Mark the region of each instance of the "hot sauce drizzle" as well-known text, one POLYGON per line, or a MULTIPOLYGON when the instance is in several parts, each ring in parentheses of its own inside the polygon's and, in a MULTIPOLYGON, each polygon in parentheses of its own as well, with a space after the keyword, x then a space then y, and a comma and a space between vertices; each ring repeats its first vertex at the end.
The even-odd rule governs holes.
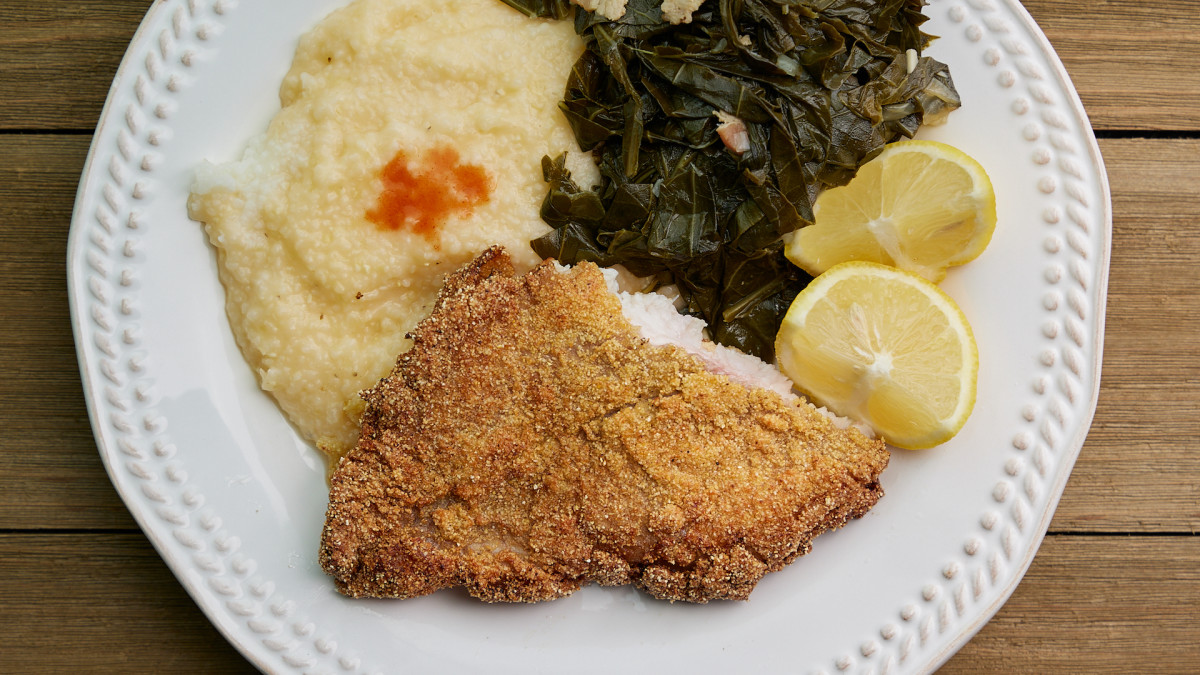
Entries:
POLYGON ((468 213, 476 206, 489 200, 490 180, 485 170, 480 166, 460 163, 460 156, 453 147, 439 146, 426 153, 415 167, 405 150, 398 151, 395 157, 379 172, 383 185, 375 207, 366 212, 367 218, 381 228, 391 230, 408 230, 436 243, 439 228, 452 213, 468 213))

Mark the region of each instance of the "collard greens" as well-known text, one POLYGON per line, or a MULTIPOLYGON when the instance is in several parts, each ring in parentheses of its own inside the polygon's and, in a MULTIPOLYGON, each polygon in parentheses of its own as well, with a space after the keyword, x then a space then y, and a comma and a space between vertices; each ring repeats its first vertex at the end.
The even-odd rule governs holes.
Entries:
POLYGON ((573 18, 587 49, 572 68, 561 106, 581 148, 593 152, 602 176, 599 186, 580 187, 571 179, 563 157, 543 159, 544 176, 550 187, 540 214, 554 230, 531 243, 537 254, 569 263, 586 260, 607 266, 620 263, 639 276, 654 276, 679 287, 688 311, 705 319, 715 340, 771 361, 775 335, 788 305, 811 278, 784 259, 780 236, 811 223, 813 202, 822 189, 843 184, 888 142, 912 136, 922 123, 938 120, 960 104, 946 65, 920 54, 932 38, 921 32, 923 0, 706 0, 689 23, 674 26, 663 21, 658 0, 630 0, 625 15, 616 22, 558 0, 502 0, 532 17, 573 18), (745 129, 740 142, 728 147, 718 133, 718 111, 745 129))

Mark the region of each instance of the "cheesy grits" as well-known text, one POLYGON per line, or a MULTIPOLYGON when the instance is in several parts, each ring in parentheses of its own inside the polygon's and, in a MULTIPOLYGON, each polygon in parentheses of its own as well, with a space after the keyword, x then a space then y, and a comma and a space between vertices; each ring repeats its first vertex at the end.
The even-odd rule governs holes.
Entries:
MULTIPOLYGON (((497 0, 358 0, 329 16, 300 40, 291 68, 280 86, 281 108, 264 134, 252 140, 240 161, 199 167, 189 204, 189 215, 202 222, 218 255, 219 273, 227 295, 226 310, 234 335, 264 390, 271 393, 300 433, 335 458, 354 445, 357 422, 345 406, 389 371, 407 346, 405 335, 429 311, 445 276, 493 243, 507 246, 519 268, 528 269, 538 261, 527 242, 548 230, 537 214, 545 189, 539 160, 576 146, 570 128, 557 109, 570 68, 584 48, 569 21, 532 21, 497 0)), ((585 186, 596 174, 587 156, 574 152, 568 165, 585 186)))

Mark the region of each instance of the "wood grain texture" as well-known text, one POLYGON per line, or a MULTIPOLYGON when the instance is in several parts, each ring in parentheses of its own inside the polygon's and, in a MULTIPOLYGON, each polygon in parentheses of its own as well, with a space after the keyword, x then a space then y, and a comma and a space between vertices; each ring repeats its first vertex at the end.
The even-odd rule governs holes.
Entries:
POLYGON ((1200 104, 1200 38, 1200 4, 1194 0, 1088 0, 1023 0, 1024 5, 1045 33, 1066 67, 1096 129, 1116 129, 1195 130, 1197 126, 1196 110, 1200 104))
POLYGON ((0 648, 0 672, 15 673, 250 673, 257 671, 218 633, 173 576, 142 534, 0 534, 0 632, 5 636, 0 648))
POLYGON ((76 188, 90 141, 90 136, 48 136, 0 134, 0 231, 6 234, 0 240, 0 311, 6 336, 0 342, 0 492, 0 528, 130 528, 135 524, 107 478, 96 448, 84 401, 70 322, 65 275, 67 239, 76 188))
POLYGON ((72 2, 33 0, 5 0, 0 5, 0 102, 0 129, 94 129, 116 69, 141 19, 152 4, 152 0, 76 0, 72 2))
POLYGON ((1200 662, 1200 638, 1196 625, 1200 596, 1200 539, 1192 536, 1124 539, 1067 536, 1048 538, 1016 591, 987 626, 940 670, 943 675, 990 673, 1195 673, 1200 662))
MULTIPOLYGON (((942 670, 946 673, 1196 672, 1200 639, 1200 538, 1200 329, 1200 59, 1200 0, 1095 1, 1025 0, 1067 67, 1096 128, 1117 137, 1100 142, 1113 188, 1114 232, 1102 384, 1095 420, 1045 541, 1026 577, 1000 613, 942 670)), ((80 171, 113 74, 150 0, 3 0, 0 5, 0 226, 0 313, 6 332, 0 346, 0 626, 0 672, 252 672, 252 668, 210 625, 145 540, 110 484, 96 450, 82 396, 68 316, 65 276, 67 230, 80 171)))
POLYGON ((1092 428, 1052 523, 1050 531, 1127 532, 1200 532, 1200 301, 1200 183, 1200 140, 1115 139, 1100 142, 1113 191, 1114 222, 1100 399, 1092 428))

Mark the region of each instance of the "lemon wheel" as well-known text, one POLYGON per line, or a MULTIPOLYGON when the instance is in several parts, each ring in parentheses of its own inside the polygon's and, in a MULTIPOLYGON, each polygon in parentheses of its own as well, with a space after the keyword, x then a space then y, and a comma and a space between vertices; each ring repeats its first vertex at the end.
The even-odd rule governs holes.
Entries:
POLYGON ((814 205, 814 224, 795 232, 785 249, 788 258, 815 277, 843 261, 867 261, 890 265, 915 273, 937 283, 944 277, 947 268, 973 260, 989 245, 997 221, 994 189, 983 167, 969 155, 944 143, 912 140, 890 144, 875 158, 861 167, 849 184, 824 191, 814 205))
POLYGON ((908 449, 928 448, 945 442, 964 426, 975 403, 979 357, 972 330, 958 305, 936 285, 915 274, 876 263, 852 262, 836 265, 818 277, 798 295, 785 316, 776 343, 778 365, 812 400, 844 416, 866 423, 891 444, 908 449))

